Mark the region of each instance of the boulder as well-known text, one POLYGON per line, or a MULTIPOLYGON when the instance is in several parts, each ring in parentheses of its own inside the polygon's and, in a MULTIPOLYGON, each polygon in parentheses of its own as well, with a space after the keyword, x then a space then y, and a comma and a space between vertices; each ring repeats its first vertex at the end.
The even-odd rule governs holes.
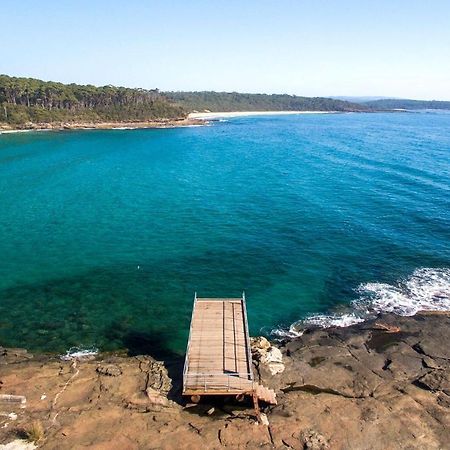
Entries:
POLYGON ((100 374, 108 376, 116 377, 121 375, 122 371, 119 366, 111 364, 102 364, 97 367, 96 371, 100 374))
POLYGON ((302 446, 301 448, 305 450, 326 450, 330 448, 328 442, 323 435, 312 429, 311 429, 300 432, 300 443, 302 446))
POLYGON ((151 388, 152 387, 148 387, 145 392, 151 404, 156 405, 165 406, 169 406, 170 402, 167 397, 161 394, 161 392, 151 388))
POLYGON ((275 347, 271 347, 264 357, 261 361, 264 364, 266 364, 271 374, 271 375, 275 375, 281 373, 285 370, 285 366, 282 359, 282 355, 281 350, 275 347))
POLYGON ((282 352, 278 348, 274 346, 264 337, 260 336, 261 337, 253 338, 251 340, 251 346, 252 356, 255 361, 259 363, 260 369, 262 365, 272 376, 283 372, 285 367, 283 360, 282 352))

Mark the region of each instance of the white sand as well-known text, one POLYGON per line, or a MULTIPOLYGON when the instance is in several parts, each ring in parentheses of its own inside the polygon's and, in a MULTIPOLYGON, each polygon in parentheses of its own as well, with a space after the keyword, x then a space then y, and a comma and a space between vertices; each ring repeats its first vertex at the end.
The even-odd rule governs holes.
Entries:
POLYGON ((277 115, 286 115, 309 114, 321 114, 334 113, 334 111, 240 111, 238 112, 210 112, 190 113, 188 116, 189 119, 200 119, 205 120, 219 118, 230 118, 235 117, 254 116, 277 115))
POLYGON ((13 129, 9 130, 0 130, 0 134, 6 134, 19 133, 23 133, 32 131, 36 131, 35 130, 27 129, 13 129))
POLYGON ((51 131, 54 129, 48 128, 38 128, 36 129, 16 129, 0 130, 0 135, 2 134, 6 134, 21 133, 36 132, 51 131))

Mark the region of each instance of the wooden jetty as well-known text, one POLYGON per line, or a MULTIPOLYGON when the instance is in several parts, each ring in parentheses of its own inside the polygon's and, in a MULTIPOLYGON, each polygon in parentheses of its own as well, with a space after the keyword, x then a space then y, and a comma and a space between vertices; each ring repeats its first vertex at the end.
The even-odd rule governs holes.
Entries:
POLYGON ((203 395, 235 395, 239 400, 247 396, 251 396, 255 403, 255 407, 258 411, 258 399, 270 404, 276 404, 276 396, 274 391, 254 382, 245 299, 245 294, 240 298, 198 298, 195 293, 189 338, 183 374, 183 395, 191 397, 192 401, 198 402, 203 395))

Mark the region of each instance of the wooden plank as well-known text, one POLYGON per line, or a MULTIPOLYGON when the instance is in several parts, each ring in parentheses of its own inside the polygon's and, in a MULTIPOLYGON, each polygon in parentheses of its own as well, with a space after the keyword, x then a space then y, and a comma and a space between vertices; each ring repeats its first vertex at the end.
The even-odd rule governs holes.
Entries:
POLYGON ((247 392, 252 389, 253 381, 253 376, 248 374, 251 363, 248 359, 248 350, 247 345, 248 339, 244 314, 244 304, 242 299, 222 299, 200 298, 195 301, 192 319, 190 336, 184 376, 183 393, 189 395, 193 393, 224 392, 228 393, 239 392, 247 392))

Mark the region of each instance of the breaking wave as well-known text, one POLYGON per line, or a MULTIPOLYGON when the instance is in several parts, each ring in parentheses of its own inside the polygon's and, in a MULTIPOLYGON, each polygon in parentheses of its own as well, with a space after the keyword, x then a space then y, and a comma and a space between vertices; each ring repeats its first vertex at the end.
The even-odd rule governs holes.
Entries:
POLYGON ((276 337, 296 337, 301 335, 306 328, 346 327, 370 319, 383 312, 389 312, 404 316, 411 316, 422 310, 429 311, 441 311, 450 310, 450 268, 421 268, 415 270, 409 277, 399 280, 395 284, 377 283, 368 283, 362 284, 355 290, 360 296, 350 303, 348 311, 339 313, 312 315, 291 325, 288 329, 276 329, 271 332, 276 337))
POLYGON ((98 353, 98 349, 94 347, 88 348, 75 347, 71 347, 66 353, 66 354, 60 356, 60 359, 65 361, 80 360, 95 357, 98 353))

